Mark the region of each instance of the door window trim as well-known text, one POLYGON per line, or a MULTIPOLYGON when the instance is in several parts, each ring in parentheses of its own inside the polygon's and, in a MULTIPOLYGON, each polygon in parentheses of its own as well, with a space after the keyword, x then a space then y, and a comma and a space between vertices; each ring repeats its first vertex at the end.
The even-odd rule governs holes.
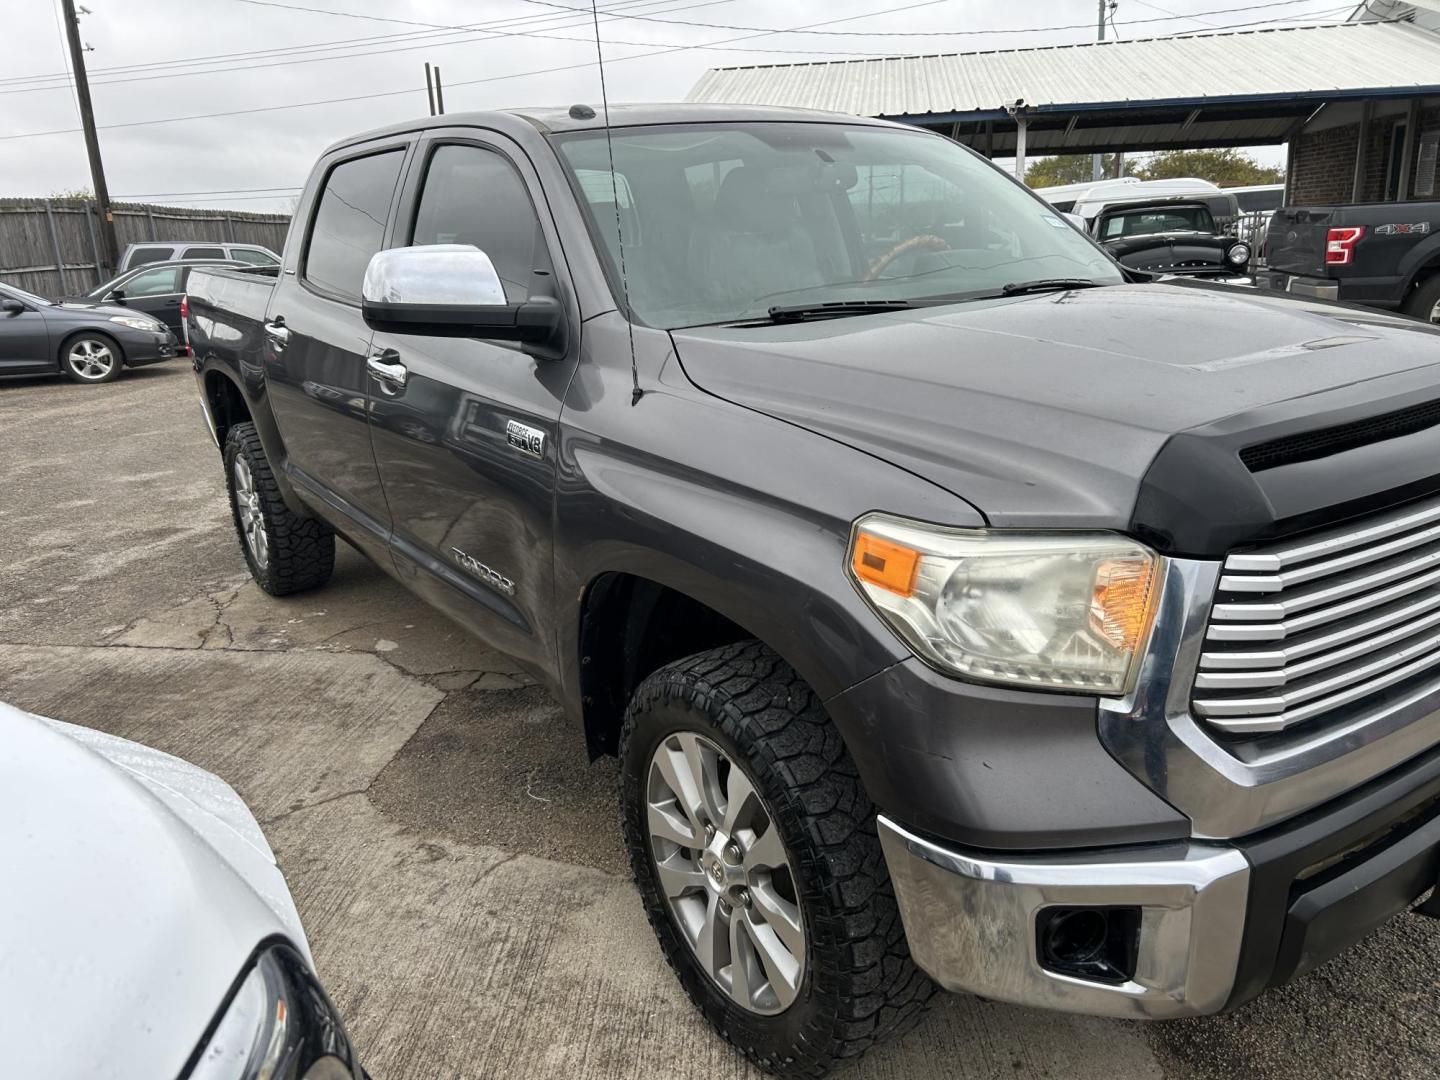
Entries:
POLYGON ((316 220, 329 180, 338 167, 352 161, 398 151, 402 156, 378 251, 391 247, 400 203, 404 193, 416 142, 412 133, 400 138, 345 147, 324 163, 320 181, 315 185, 306 214, 303 233, 294 276, 302 288, 313 295, 356 310, 361 307, 361 301, 315 284, 308 279, 308 258, 316 220))

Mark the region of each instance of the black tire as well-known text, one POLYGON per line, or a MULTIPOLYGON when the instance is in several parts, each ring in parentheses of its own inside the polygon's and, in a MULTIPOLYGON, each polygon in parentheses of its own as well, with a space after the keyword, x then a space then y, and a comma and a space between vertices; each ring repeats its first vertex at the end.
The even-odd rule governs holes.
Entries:
POLYGON ((101 332, 86 330, 71 335, 61 344, 57 357, 61 371, 72 381, 84 385, 92 385, 110 382, 119 377, 125 361, 123 350, 115 339, 101 332), (103 350, 109 357, 108 369, 102 374, 87 377, 72 359, 72 352, 89 347, 93 350, 103 350))
POLYGON ((1403 305, 1403 311, 1408 315, 1429 322, 1440 322, 1437 318, 1437 309, 1440 309, 1440 274, 1436 274, 1418 285, 1411 293, 1403 305))
POLYGON ((903 1034, 919 1019, 936 988, 911 959, 876 829, 875 813, 837 730, 813 692, 794 670, 763 644, 749 641, 704 652, 669 664, 644 680, 630 702, 620 740, 622 825, 636 883, 665 957, 685 989, 715 1031, 761 1069, 783 1077, 822 1077, 840 1063, 853 1060, 883 1039, 903 1034), (711 979, 676 924, 658 877, 646 818, 650 761, 661 741, 679 731, 697 732, 739 763, 766 804, 789 857, 806 936, 804 968, 796 998, 782 1013, 765 1015, 745 1009, 711 979))
POLYGON ((252 576, 264 591, 276 597, 320 587, 332 576, 335 554, 334 532, 322 521, 295 514, 285 505, 253 423, 245 422, 230 427, 224 447, 224 464, 230 503, 240 545, 252 576), (253 520, 263 532, 263 555, 257 555, 247 534, 245 520, 253 520), (254 501, 239 491, 238 475, 247 471, 253 488, 254 501), (257 516, 249 519, 251 506, 257 516))

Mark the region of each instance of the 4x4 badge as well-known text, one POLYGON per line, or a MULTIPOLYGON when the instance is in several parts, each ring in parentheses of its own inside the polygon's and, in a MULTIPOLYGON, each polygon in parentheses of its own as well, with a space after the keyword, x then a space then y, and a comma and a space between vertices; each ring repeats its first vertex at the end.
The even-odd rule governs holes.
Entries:
POLYGON ((545 434, 542 430, 531 427, 511 419, 506 426, 507 440, 510 446, 536 458, 543 458, 545 434))

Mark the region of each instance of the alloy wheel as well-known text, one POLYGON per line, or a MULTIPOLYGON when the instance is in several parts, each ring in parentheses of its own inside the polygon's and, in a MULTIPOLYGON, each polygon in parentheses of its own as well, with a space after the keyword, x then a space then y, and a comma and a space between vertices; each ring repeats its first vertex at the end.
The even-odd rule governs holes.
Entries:
POLYGON ((232 466, 236 510, 245 544, 257 566, 263 570, 268 564, 268 540, 262 508, 261 497, 257 489, 248 463, 243 455, 237 455, 232 466))
POLYGON ((681 731, 664 737, 652 756, 647 781, 646 826, 658 881, 674 920, 709 978, 734 1002, 752 1012, 768 1016, 782 1012, 796 1000, 805 973, 806 937, 792 867, 771 811, 742 767, 711 741, 698 733, 681 731))
POLYGON ((98 339, 82 338, 73 343, 67 354, 67 363, 76 376, 86 381, 99 381, 111 374, 114 369, 115 357, 110 347, 98 339))

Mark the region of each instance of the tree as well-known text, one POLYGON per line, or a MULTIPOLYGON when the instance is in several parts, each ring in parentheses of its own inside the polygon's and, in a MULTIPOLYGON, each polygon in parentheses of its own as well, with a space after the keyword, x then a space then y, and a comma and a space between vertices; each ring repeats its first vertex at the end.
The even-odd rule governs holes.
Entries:
POLYGON ((1211 181, 1221 187, 1281 183, 1284 179, 1284 169, 1262 166, 1248 154, 1233 148, 1217 149, 1175 150, 1159 152, 1131 171, 1145 180, 1196 177, 1211 181))
MULTIPOLYGON (((1024 182, 1031 188, 1056 186, 1090 181, 1093 175, 1092 154, 1075 154, 1041 158, 1026 167, 1024 182)), ((1105 154, 1102 159, 1103 176, 1111 176, 1114 171, 1114 154, 1105 154)), ((1127 168, 1127 172, 1134 171, 1127 168)))

